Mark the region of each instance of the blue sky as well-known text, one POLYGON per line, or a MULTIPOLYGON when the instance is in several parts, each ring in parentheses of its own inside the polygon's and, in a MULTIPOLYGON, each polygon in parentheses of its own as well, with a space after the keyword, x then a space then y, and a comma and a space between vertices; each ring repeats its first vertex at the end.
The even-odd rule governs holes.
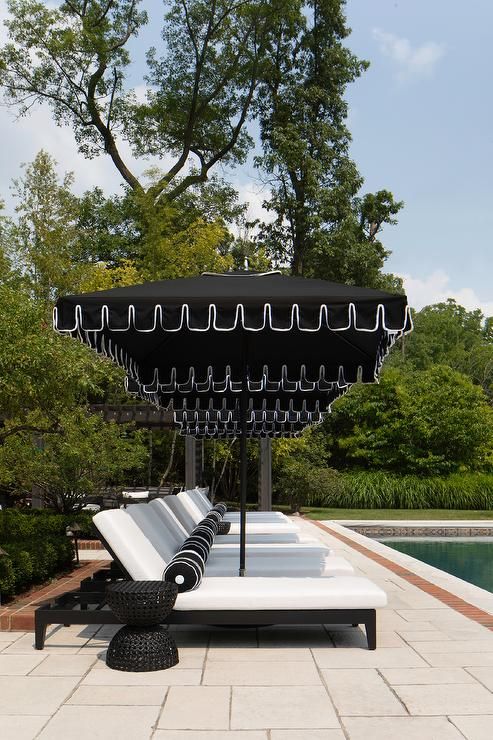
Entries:
MULTIPOLYGON (((451 0, 349 0, 346 9, 352 33, 347 43, 359 57, 371 61, 370 69, 347 91, 350 108, 349 126, 353 136, 352 153, 365 179, 364 192, 387 188, 406 203, 397 225, 384 231, 384 242, 393 252, 386 269, 404 276, 410 301, 417 307, 453 296, 468 308, 481 307, 488 315, 493 315, 491 210, 492 206, 493 116, 491 75, 493 67, 493 3, 489 0, 471 0, 467 3, 451 0)), ((27 120, 15 121, 12 112, 0 108, 0 194, 9 204, 8 183, 20 174, 20 162, 30 161, 42 147, 58 159, 60 171, 76 170, 76 189, 82 191, 99 183, 107 192, 119 190, 119 179, 110 162, 103 158, 86 164, 77 152, 70 131, 56 128, 46 109, 35 110, 27 120)), ((144 49, 157 41, 162 6, 160 0, 144 0, 143 5, 151 11, 151 23, 138 42, 133 43, 135 63, 130 77, 135 84, 142 84, 144 49)), ((251 215, 259 215, 263 195, 253 167, 249 164, 227 174, 237 184, 241 198, 250 203, 251 215)))

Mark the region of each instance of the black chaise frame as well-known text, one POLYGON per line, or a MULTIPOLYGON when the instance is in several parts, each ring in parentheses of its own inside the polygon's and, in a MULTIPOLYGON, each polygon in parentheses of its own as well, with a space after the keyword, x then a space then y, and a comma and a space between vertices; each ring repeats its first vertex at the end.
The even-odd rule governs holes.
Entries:
MULTIPOLYGON (((100 536, 102 543, 113 559, 109 568, 103 568, 81 582, 80 590, 69 592, 53 599, 39 607, 35 612, 35 648, 43 650, 47 626, 51 624, 62 624, 66 626, 74 624, 121 624, 106 603, 105 593, 106 585, 119 578, 133 580, 104 537, 100 536)), ((269 624, 350 624, 355 627, 361 624, 365 625, 368 646, 369 650, 376 650, 376 609, 351 609, 316 610, 312 609, 280 610, 217 610, 172 611, 166 618, 166 624, 177 624, 245 626, 251 627, 269 624)))
MULTIPOLYGON (((369 651, 376 649, 376 609, 357 609, 351 608, 320 610, 311 609, 281 610, 228 610, 172 611, 166 619, 166 624, 222 625, 254 626, 272 624, 350 624, 354 626, 365 624, 368 647, 369 651)), ((47 626, 51 624, 62 624, 66 626, 73 624, 122 624, 107 606, 104 594, 100 592, 79 590, 65 594, 39 607, 35 613, 35 649, 43 650, 47 626)))

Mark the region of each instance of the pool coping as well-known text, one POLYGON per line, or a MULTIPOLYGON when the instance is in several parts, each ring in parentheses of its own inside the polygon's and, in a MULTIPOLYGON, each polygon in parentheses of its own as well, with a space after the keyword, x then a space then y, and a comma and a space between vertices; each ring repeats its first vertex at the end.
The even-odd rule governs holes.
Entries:
POLYGON ((312 521, 315 525, 323 531, 348 545, 366 557, 389 570, 393 573, 424 592, 434 597, 450 608, 493 632, 493 594, 463 580, 386 546, 334 521, 312 521))
POLYGON ((365 536, 378 538, 391 536, 400 537, 477 537, 493 536, 493 521, 489 520, 333 520, 338 524, 365 536))

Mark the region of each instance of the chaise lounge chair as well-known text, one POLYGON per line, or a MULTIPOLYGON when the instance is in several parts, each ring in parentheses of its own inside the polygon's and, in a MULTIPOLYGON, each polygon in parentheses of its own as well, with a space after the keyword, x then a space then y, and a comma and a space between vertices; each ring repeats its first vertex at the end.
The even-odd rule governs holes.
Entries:
MULTIPOLYGON (((352 566, 344 559, 333 555, 330 549, 318 541, 310 543, 278 544, 249 544, 246 549, 248 565, 247 576, 311 576, 350 575, 354 572, 352 566)), ((126 515, 135 523, 162 558, 160 569, 161 574, 180 548, 185 538, 173 528, 171 519, 166 519, 166 512, 161 500, 156 500, 150 504, 137 504, 124 511, 119 511, 115 516, 113 512, 102 512, 93 518, 94 523, 100 532, 104 540, 111 538, 115 520, 122 520, 126 515)), ((236 576, 238 571, 238 545, 213 544, 205 568, 205 576, 210 577, 236 576)))
MULTIPOLYGON (((191 516, 181 500, 174 496, 156 500, 148 504, 154 508, 154 513, 161 519, 165 525, 175 531, 177 538, 182 540, 190 535, 194 528, 200 524, 201 518, 191 516)), ((300 533, 287 533, 279 532, 260 534, 250 534, 247 529, 246 540, 246 545, 261 544, 267 545, 280 544, 289 545, 293 544, 320 545, 320 540, 304 536, 300 533)), ((239 545, 240 534, 229 534, 223 535, 216 535, 214 546, 216 550, 221 546, 239 545)))
MULTIPOLYGON (((313 577, 206 577, 196 589, 179 593, 173 610, 165 621, 170 624, 255 625, 278 624, 365 624, 369 650, 376 648, 376 609, 387 604, 386 594, 377 586, 366 578, 353 576, 313 577)), ((131 517, 125 511, 117 510, 112 512, 101 512, 99 522, 107 545, 115 560, 127 578, 140 581, 162 580, 163 558, 131 517)), ((47 624, 120 624, 119 619, 106 607, 104 593, 79 591, 67 594, 38 608, 35 615, 35 644, 37 649, 43 649, 47 624)))
MULTIPOLYGON (((273 536, 279 542, 296 542, 302 539, 299 528, 285 517, 269 521, 256 521, 252 523, 247 514, 246 533, 248 542, 259 542, 274 541, 273 536)), ((156 500, 166 503, 185 528, 189 530, 198 525, 206 514, 199 509, 191 497, 186 494, 190 492, 181 492, 180 494, 156 500)), ((231 526, 228 535, 222 535, 228 538, 234 536, 239 538, 240 530, 239 518, 235 521, 227 520, 228 516, 237 516, 235 512, 225 514, 225 521, 229 521, 231 526)))

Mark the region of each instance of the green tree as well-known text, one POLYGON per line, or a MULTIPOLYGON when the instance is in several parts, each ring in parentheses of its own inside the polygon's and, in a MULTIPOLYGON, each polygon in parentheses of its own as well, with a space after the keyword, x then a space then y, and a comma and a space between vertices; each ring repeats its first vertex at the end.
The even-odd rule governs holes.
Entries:
POLYGON ((64 513, 70 513, 87 495, 97 492, 106 485, 121 485, 125 483, 125 475, 133 470, 141 475, 147 458, 147 451, 142 441, 142 434, 138 432, 129 433, 129 429, 125 426, 105 422, 102 418, 80 407, 65 412, 58 420, 57 432, 36 440, 27 430, 8 438, 0 448, 0 479, 18 492, 29 493, 34 484, 40 489, 46 502, 51 506, 64 513))
POLYGON ((85 403, 92 399, 103 398, 109 387, 122 384, 123 373, 110 362, 101 359, 82 344, 56 334, 47 320, 44 307, 34 301, 21 284, 4 281, 0 286, 0 382, 0 441, 27 430, 33 434, 54 433, 59 430, 60 417, 69 409, 85 403))
POLYGON ((107 153, 125 182, 135 191, 144 193, 147 189, 123 158, 119 142, 127 141, 138 155, 163 157, 166 153, 174 155, 173 165, 147 190, 151 204, 161 199, 171 202, 191 186, 205 181, 217 162, 241 162, 251 142, 245 129, 264 64, 273 29, 286 12, 299 12, 299 3, 294 0, 249 0, 237 3, 226 0, 171 0, 167 1, 163 32, 163 54, 152 48, 148 53, 147 98, 143 103, 124 84, 130 60, 128 43, 147 21, 147 13, 141 10, 139 0, 66 0, 56 8, 36 0, 8 0, 9 18, 6 22, 9 38, 0 53, 0 81, 7 101, 25 115, 34 103, 46 102, 51 108, 55 122, 72 128, 80 149, 88 158, 107 153), (196 167, 187 172, 192 161, 196 167))
POLYGON ((45 151, 40 151, 32 163, 24 166, 24 176, 13 182, 13 193, 16 203, 16 219, 5 219, 0 236, 5 251, 9 253, 13 263, 23 275, 35 297, 47 305, 59 294, 76 290, 86 268, 78 258, 79 246, 79 232, 77 228, 78 202, 71 190, 74 174, 66 173, 60 181, 56 172, 56 162, 45 151))
POLYGON ((428 306, 414 314, 414 330, 405 340, 403 352, 395 352, 392 359, 392 364, 408 366, 421 370, 429 368, 432 364, 443 364, 467 375, 487 393, 489 397, 493 398, 493 340, 490 327, 492 323, 486 320, 480 310, 468 311, 451 298, 446 302, 428 306))
POLYGON ((345 0, 309 0, 305 5, 305 16, 293 19, 288 16, 279 24, 275 41, 270 48, 269 66, 262 82, 259 110, 263 155, 257 158, 257 165, 271 188, 271 196, 264 204, 274 215, 274 222, 263 225, 260 236, 279 265, 289 263, 293 274, 311 276, 380 287, 380 272, 388 254, 378 237, 383 225, 395 223, 395 217, 403 204, 395 201, 389 190, 358 196, 363 181, 349 154, 350 134, 346 124, 347 106, 344 96, 347 85, 356 80, 369 64, 360 60, 345 47, 343 42, 349 34, 343 10, 345 0))
POLYGON ((425 370, 386 369, 378 385, 355 385, 347 395, 334 404, 332 413, 323 424, 331 454, 330 463, 337 468, 387 469, 401 473, 413 473, 431 475, 448 473, 463 470, 490 470, 493 462, 493 412, 482 389, 472 383, 468 377, 444 365, 434 365, 425 370))

